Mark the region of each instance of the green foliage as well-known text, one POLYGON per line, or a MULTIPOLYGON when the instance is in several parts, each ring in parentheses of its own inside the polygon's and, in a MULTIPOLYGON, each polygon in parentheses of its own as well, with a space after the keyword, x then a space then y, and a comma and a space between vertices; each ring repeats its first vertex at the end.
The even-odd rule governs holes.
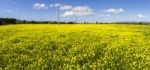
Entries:
POLYGON ((131 25, 123 24, 90 24, 86 25, 82 24, 69 25, 47 24, 17 24, 19 25, 14 25, 0 26, 0 70, 150 70, 150 25, 139 25, 129 24, 131 25))
POLYGON ((12 24, 16 24, 17 19, 11 18, 0 18, 0 25, 12 24))

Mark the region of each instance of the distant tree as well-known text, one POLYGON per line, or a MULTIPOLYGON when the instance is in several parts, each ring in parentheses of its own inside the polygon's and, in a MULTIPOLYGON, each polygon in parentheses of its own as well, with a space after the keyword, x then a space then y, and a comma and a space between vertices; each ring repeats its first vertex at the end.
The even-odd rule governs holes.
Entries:
POLYGON ((139 22, 139 24, 143 24, 143 22, 139 22))
POLYGON ((0 25, 2 25, 6 23, 4 21, 0 19, 0 25))
POLYGON ((96 21, 96 25, 97 24, 100 22, 96 21))
POLYGON ((86 20, 85 22, 84 20, 84 24, 87 24, 86 20))
POLYGON ((0 25, 1 25, 4 24, 2 25, 7 24, 16 24, 17 19, 11 18, 0 18, 0 25))
POLYGON ((74 22, 69 22, 66 24, 74 24, 74 22))

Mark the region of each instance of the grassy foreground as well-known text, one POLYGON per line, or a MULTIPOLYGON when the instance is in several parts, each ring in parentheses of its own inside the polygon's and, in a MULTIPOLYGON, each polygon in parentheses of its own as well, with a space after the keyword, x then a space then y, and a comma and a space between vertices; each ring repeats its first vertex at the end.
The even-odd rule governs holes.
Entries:
POLYGON ((80 24, 68 25, 46 24, 22 24, 18 25, 12 25, 0 26, 0 70, 48 70, 52 69, 61 70, 81 69, 86 70, 150 70, 150 25, 146 25, 118 24, 86 24, 88 25, 80 24))

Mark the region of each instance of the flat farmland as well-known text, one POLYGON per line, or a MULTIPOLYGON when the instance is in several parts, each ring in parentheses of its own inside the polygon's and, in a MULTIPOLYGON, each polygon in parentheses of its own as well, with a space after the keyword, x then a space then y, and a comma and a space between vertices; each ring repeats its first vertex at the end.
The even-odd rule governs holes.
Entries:
POLYGON ((70 69, 77 70, 75 69, 84 70, 150 70, 150 25, 128 24, 17 24, 15 25, 6 25, 0 26, 0 70, 51 70, 72 70, 70 69))

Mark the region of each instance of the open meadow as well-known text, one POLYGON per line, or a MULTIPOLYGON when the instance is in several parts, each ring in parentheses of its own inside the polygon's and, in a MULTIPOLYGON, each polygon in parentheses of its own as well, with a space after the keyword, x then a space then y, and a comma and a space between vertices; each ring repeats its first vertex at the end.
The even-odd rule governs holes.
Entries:
POLYGON ((55 70, 72 70, 70 69, 77 70, 75 69, 84 70, 150 70, 150 25, 142 24, 144 25, 136 24, 82 24, 29 24, 17 24, 15 25, 4 25, 0 26, 0 70, 55 70))

